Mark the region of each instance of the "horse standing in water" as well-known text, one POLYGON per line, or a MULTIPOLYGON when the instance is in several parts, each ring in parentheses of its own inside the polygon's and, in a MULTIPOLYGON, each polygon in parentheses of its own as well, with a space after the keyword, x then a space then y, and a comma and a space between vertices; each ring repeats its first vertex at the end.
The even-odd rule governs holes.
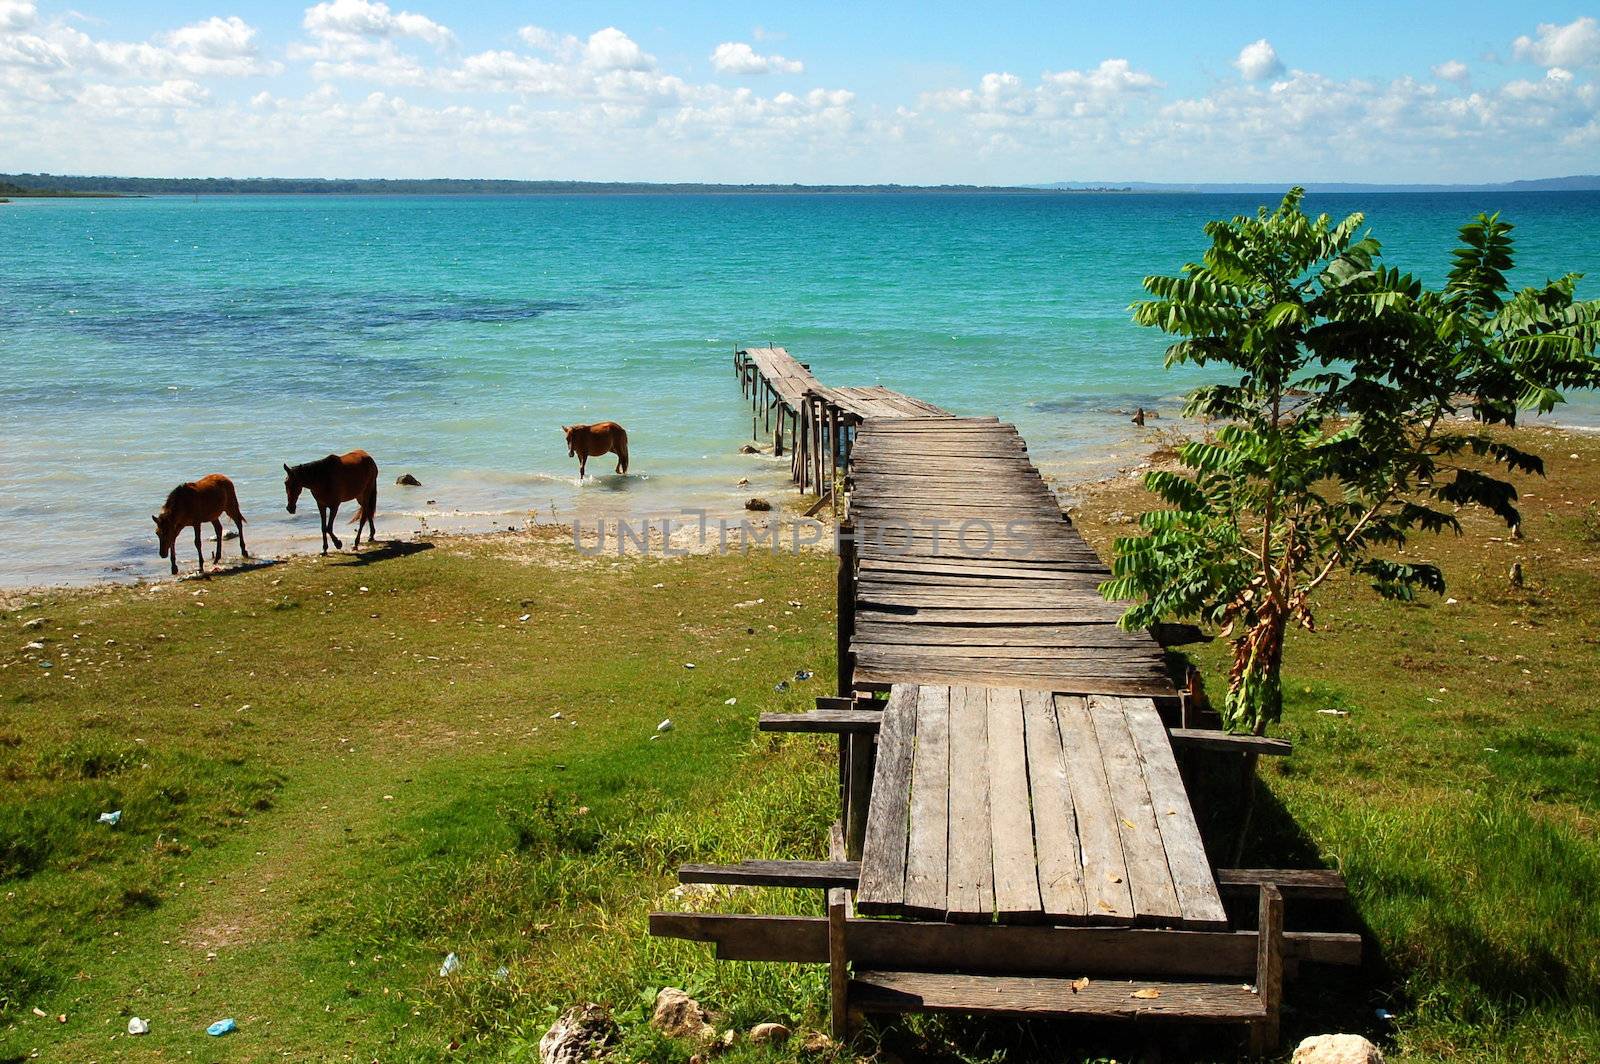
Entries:
POLYGON ((237 527, 242 558, 249 558, 244 539, 242 526, 245 521, 240 509, 235 488, 231 480, 222 474, 211 474, 194 481, 181 484, 170 492, 159 514, 151 516, 157 528, 161 557, 170 559, 172 575, 177 575, 175 539, 182 529, 193 526, 200 573, 204 574, 204 556, 201 525, 208 522, 213 526, 216 538, 214 564, 220 563, 222 544, 221 514, 226 513, 237 527))
POLYGON ((378 465, 365 450, 355 450, 341 456, 330 454, 323 458, 291 467, 284 463, 287 511, 294 515, 301 490, 309 490, 317 504, 323 540, 322 553, 327 554, 330 538, 335 548, 342 549, 342 543, 334 532, 333 525, 340 503, 355 500, 360 504, 355 520, 357 527, 353 548, 358 550, 363 526, 369 530, 369 544, 375 540, 374 514, 376 509, 378 465))
POLYGON ((569 457, 578 457, 580 464, 580 480, 584 477, 587 458, 614 452, 618 455, 617 474, 627 473, 629 459, 627 431, 615 422, 607 421, 593 424, 562 426, 569 448, 569 457))

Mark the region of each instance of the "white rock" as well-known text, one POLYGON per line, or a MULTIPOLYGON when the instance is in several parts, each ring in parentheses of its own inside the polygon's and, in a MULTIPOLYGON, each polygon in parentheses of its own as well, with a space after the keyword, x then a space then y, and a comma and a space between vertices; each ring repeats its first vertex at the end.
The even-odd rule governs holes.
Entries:
POLYGON ((650 1023, 668 1037, 709 1040, 715 1037, 715 1030, 710 1021, 710 1017, 698 1003, 679 988, 665 987, 658 993, 650 1023))
POLYGON ((1302 1041, 1293 1053, 1292 1064, 1383 1064, 1384 1057, 1378 1047, 1362 1036, 1351 1034, 1329 1034, 1309 1037, 1302 1041))
POLYGON ((592 1003, 572 1007, 564 1013, 539 1041, 540 1064, 583 1064, 604 1055, 606 1048, 614 1039, 618 1030, 604 1008, 592 1003))
POLYGON ((669 719, 663 719, 657 726, 656 731, 663 733, 673 730, 673 722, 669 719))
POLYGON ((131 1036, 145 1035, 149 1030, 149 1026, 148 1022, 136 1016, 129 1018, 127 1029, 127 1033, 131 1036))
POLYGON ((767 1044, 782 1045, 790 1036, 790 1029, 781 1023, 771 1022, 764 1022, 753 1027, 748 1035, 750 1043, 757 1045, 767 1044))

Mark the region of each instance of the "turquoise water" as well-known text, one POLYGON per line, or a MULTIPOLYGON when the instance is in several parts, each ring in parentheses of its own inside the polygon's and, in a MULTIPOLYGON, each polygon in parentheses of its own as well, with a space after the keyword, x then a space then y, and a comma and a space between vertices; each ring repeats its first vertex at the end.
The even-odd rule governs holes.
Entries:
MULTIPOLYGON (((1204 220, 1257 207, 1259 196, 1081 195, 1054 197, 829 196, 398 198, 261 197, 21 202, 0 207, 0 585, 72 583, 164 573, 148 518, 174 483, 218 470, 238 482, 252 546, 264 554, 317 546, 316 518, 284 513, 280 464, 364 446, 381 464, 379 534, 399 536, 417 528, 483 528, 599 513, 664 513, 685 505, 732 512, 746 496, 783 491, 786 463, 738 455, 751 424, 730 369, 734 342, 782 343, 831 384, 887 384, 961 412, 994 413, 1016 422, 1047 469, 1087 469, 1132 456, 1140 438, 1121 411, 1139 405, 1170 413, 1198 375, 1162 371, 1163 337, 1130 324, 1126 311, 1145 273, 1173 271, 1202 250, 1204 220), (577 481, 559 426, 609 418, 630 429, 633 475, 577 481), (392 486, 402 471, 419 477, 421 490, 392 486)), ((1391 261, 1440 280, 1457 225, 1479 209, 1501 209, 1518 225, 1520 284, 1562 269, 1589 272, 1582 294, 1600 296, 1600 193, 1316 196, 1310 205, 1335 213, 1364 208, 1391 261)), ((1600 408, 1587 399, 1564 416, 1595 423, 1600 408)))

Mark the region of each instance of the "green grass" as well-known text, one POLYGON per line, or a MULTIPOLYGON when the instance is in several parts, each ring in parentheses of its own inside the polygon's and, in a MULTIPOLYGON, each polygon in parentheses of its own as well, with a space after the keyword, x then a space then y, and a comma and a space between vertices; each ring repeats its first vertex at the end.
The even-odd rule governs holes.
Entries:
MULTIPOLYGON (((627 1059, 686 1062, 692 1048, 658 1039, 644 1020, 656 987, 683 986, 735 1028, 774 1018, 806 1030, 825 1026, 826 994, 819 968, 715 962, 704 945, 649 938, 644 915, 657 906, 819 913, 817 892, 758 891, 669 898, 676 864, 760 856, 819 857, 834 801, 832 753, 825 742, 755 733, 757 712, 801 708, 824 689, 832 667, 832 561, 820 555, 577 562, 562 543, 505 536, 358 563, 335 556, 160 587, 37 596, 0 616, 0 844, 0 1059, 406 1060, 537 1060, 536 1041, 562 1007, 588 999, 608 1004, 623 1024, 627 1059), (229 1015, 239 1033, 208 1040, 204 1025, 229 1015), (144 1039, 122 1035, 130 1014, 152 1021, 144 1039), (462 967, 447 979, 437 969, 452 950, 462 967), (94 820, 120 807, 115 828, 94 820)), ((1347 874, 1369 961, 1357 974, 1311 973, 1289 987, 1288 1040, 1331 1029, 1365 1031, 1400 1061, 1580 1061, 1600 1058, 1600 853, 1594 691, 1600 688, 1600 545, 1591 529, 1600 480, 1600 439, 1527 434, 1552 474, 1530 484, 1524 540, 1474 520, 1467 537, 1419 541, 1412 552, 1443 564, 1456 602, 1381 603, 1360 587, 1334 586, 1319 612, 1323 632, 1294 637, 1287 664, 1289 758, 1265 760, 1248 863, 1335 865, 1347 874)), ((883 1045, 907 1060, 1128 1059, 1142 1048, 1143 1031, 920 1019, 888 1030, 883 1045)), ((1214 858, 1226 862, 1238 800, 1221 773, 1197 797, 1214 858)), ((1124 527, 1100 516, 1143 507, 1127 480, 1088 494, 1080 524, 1099 547, 1124 527)), ((1231 1059, 1237 1040, 1175 1031, 1167 1059, 1231 1059)), ((1217 690, 1225 649, 1212 643, 1191 654, 1217 690)), ((798 1056, 739 1047, 726 1060, 791 1059, 798 1056)), ((859 1054, 889 1056, 869 1035, 859 1054)))
MULTIPOLYGON (((806 704, 831 672, 831 564, 820 555, 534 565, 495 540, 363 564, 312 560, 152 589, 47 596, 0 619, 15 639, 0 658, 0 886, 0 1059, 22 1059, 37 1048, 63 1061, 193 1053, 212 1059, 496 1059, 541 1033, 560 1006, 594 998, 635 1013, 642 991, 670 983, 696 987, 738 1024, 776 1018, 816 1025, 824 1002, 819 973, 774 966, 718 965, 703 948, 648 939, 643 915, 661 903, 678 862, 770 854, 818 856, 831 814, 831 754, 812 741, 775 743, 753 731, 757 712, 806 704), (237 1018, 241 1032, 217 1042, 202 1029, 223 1015, 237 1018), (138 1041, 121 1034, 131 1014, 151 1021, 151 1033, 138 1041), (436 972, 452 950, 463 964, 449 979, 436 972), (121 808, 118 826, 95 823, 98 813, 121 808), (13 649, 37 638, 44 652, 13 649)), ((738 896, 733 902, 777 909, 806 899, 738 896)), ((555 544, 535 544, 531 554, 571 561, 555 544)))

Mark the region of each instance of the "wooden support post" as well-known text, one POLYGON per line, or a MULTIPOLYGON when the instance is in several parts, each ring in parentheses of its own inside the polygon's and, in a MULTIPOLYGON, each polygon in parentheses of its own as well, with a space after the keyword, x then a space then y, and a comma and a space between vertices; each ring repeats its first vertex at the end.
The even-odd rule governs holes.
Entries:
POLYGON ((870 733, 855 733, 848 736, 849 763, 848 768, 849 788, 846 815, 846 859, 860 861, 866 835, 874 769, 874 754, 875 736, 870 733))
POLYGON ((852 523, 848 519, 838 526, 838 566, 836 586, 837 604, 837 640, 836 644, 837 694, 844 698, 854 697, 853 670, 850 649, 854 626, 856 573, 856 547, 854 541, 852 523))
POLYGON ((1251 1053, 1260 1056, 1274 1052, 1278 1046, 1283 974, 1283 897, 1275 884, 1263 883, 1260 890, 1257 947, 1257 989, 1265 1016, 1251 1025, 1251 1053))
POLYGON ((808 395, 802 397, 799 410, 796 414, 794 443, 795 449, 794 470, 800 494, 806 493, 810 461, 807 447, 808 441, 808 433, 802 430, 802 424, 805 420, 811 399, 808 395))
POLYGON ((828 891, 828 945, 829 965, 831 1037, 841 1044, 848 1041, 850 1032, 848 990, 849 985, 848 960, 845 934, 848 902, 848 891, 844 888, 833 888, 828 891))
POLYGON ((784 456, 784 423, 787 411, 785 407, 778 405, 775 423, 774 438, 774 457, 780 457, 784 456))

